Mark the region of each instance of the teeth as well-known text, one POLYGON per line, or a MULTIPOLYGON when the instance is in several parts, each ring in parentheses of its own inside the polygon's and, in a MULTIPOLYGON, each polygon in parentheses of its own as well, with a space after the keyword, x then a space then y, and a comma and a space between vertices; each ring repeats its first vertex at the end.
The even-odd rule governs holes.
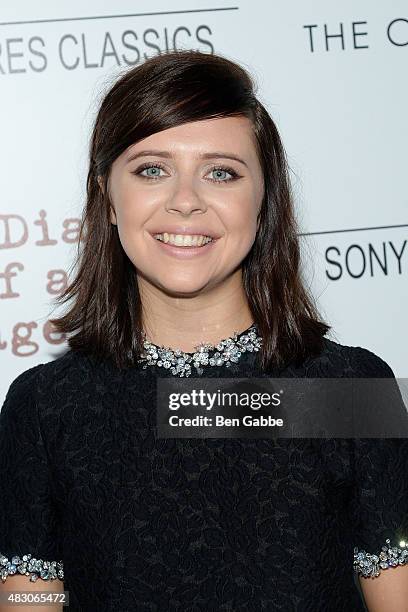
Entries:
POLYGON ((207 236, 201 235, 178 235, 170 234, 166 233, 161 234, 157 234, 153 236, 160 241, 167 243, 173 244, 177 246, 202 246, 213 240, 212 238, 207 236))

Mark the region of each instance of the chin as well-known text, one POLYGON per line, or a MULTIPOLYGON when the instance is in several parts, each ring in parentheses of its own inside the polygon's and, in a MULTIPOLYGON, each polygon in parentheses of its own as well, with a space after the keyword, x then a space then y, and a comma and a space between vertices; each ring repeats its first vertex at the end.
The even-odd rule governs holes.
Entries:
POLYGON ((206 284, 197 284, 197 282, 185 282, 181 281, 175 282, 169 282, 167 278, 167 282, 163 284, 159 283, 157 285, 160 289, 169 295, 176 297, 180 297, 193 296, 198 294, 206 290, 207 286, 206 284))

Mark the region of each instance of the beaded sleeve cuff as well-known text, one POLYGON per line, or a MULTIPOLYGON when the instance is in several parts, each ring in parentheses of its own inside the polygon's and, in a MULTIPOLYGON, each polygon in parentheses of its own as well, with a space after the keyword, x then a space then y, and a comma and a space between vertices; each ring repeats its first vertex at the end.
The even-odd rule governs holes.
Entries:
POLYGON ((381 570, 406 564, 408 563, 408 542, 401 541, 398 546, 390 546, 390 539, 386 539, 386 544, 382 547, 381 551, 378 555, 369 553, 356 547, 354 549, 354 571, 365 577, 375 577, 379 576, 381 570))
POLYGON ((62 580, 64 579, 63 565, 63 561, 47 561, 40 559, 33 558, 31 554, 23 555, 22 557, 15 555, 10 560, 5 556, 0 553, 0 575, 2 582, 5 582, 7 576, 17 574, 30 575, 30 581, 34 582, 39 578, 46 580, 52 580, 58 578, 62 580))

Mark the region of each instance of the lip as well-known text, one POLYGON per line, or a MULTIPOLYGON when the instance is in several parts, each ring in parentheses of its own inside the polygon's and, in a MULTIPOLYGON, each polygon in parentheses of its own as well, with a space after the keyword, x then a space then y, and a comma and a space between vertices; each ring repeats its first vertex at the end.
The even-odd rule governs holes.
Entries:
POLYGON ((149 230, 149 232, 154 238, 154 235, 166 233, 170 234, 191 235, 202 235, 210 237, 216 240, 222 236, 219 233, 208 228, 201 226, 197 226, 193 228, 189 228, 185 226, 181 225, 176 225, 172 226, 163 226, 153 230, 149 230))
MULTIPOLYGON (((206 244, 200 247, 178 247, 169 243, 165 243, 157 239, 152 235, 152 239, 156 244, 161 251, 166 254, 180 259, 190 259, 201 255, 202 256, 210 252, 218 242, 218 239, 213 239, 213 241, 206 244)), ((157 233, 163 233, 161 232, 154 232, 157 233)))

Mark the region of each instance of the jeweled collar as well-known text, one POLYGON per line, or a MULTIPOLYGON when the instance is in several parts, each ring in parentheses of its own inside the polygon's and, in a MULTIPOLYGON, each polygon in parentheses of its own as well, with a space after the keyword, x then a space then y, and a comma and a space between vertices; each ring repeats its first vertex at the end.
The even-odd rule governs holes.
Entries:
POLYGON ((180 349, 174 350, 169 347, 155 345, 147 340, 145 334, 143 344, 144 350, 138 360, 144 370, 149 366, 162 367, 170 371, 174 376, 187 377, 193 374, 202 374, 207 367, 216 366, 230 367, 233 363, 237 363, 243 353, 260 351, 262 340, 258 333, 256 322, 249 327, 241 333, 236 332, 230 337, 222 340, 216 345, 201 343, 195 347, 196 352, 185 352, 180 349))

